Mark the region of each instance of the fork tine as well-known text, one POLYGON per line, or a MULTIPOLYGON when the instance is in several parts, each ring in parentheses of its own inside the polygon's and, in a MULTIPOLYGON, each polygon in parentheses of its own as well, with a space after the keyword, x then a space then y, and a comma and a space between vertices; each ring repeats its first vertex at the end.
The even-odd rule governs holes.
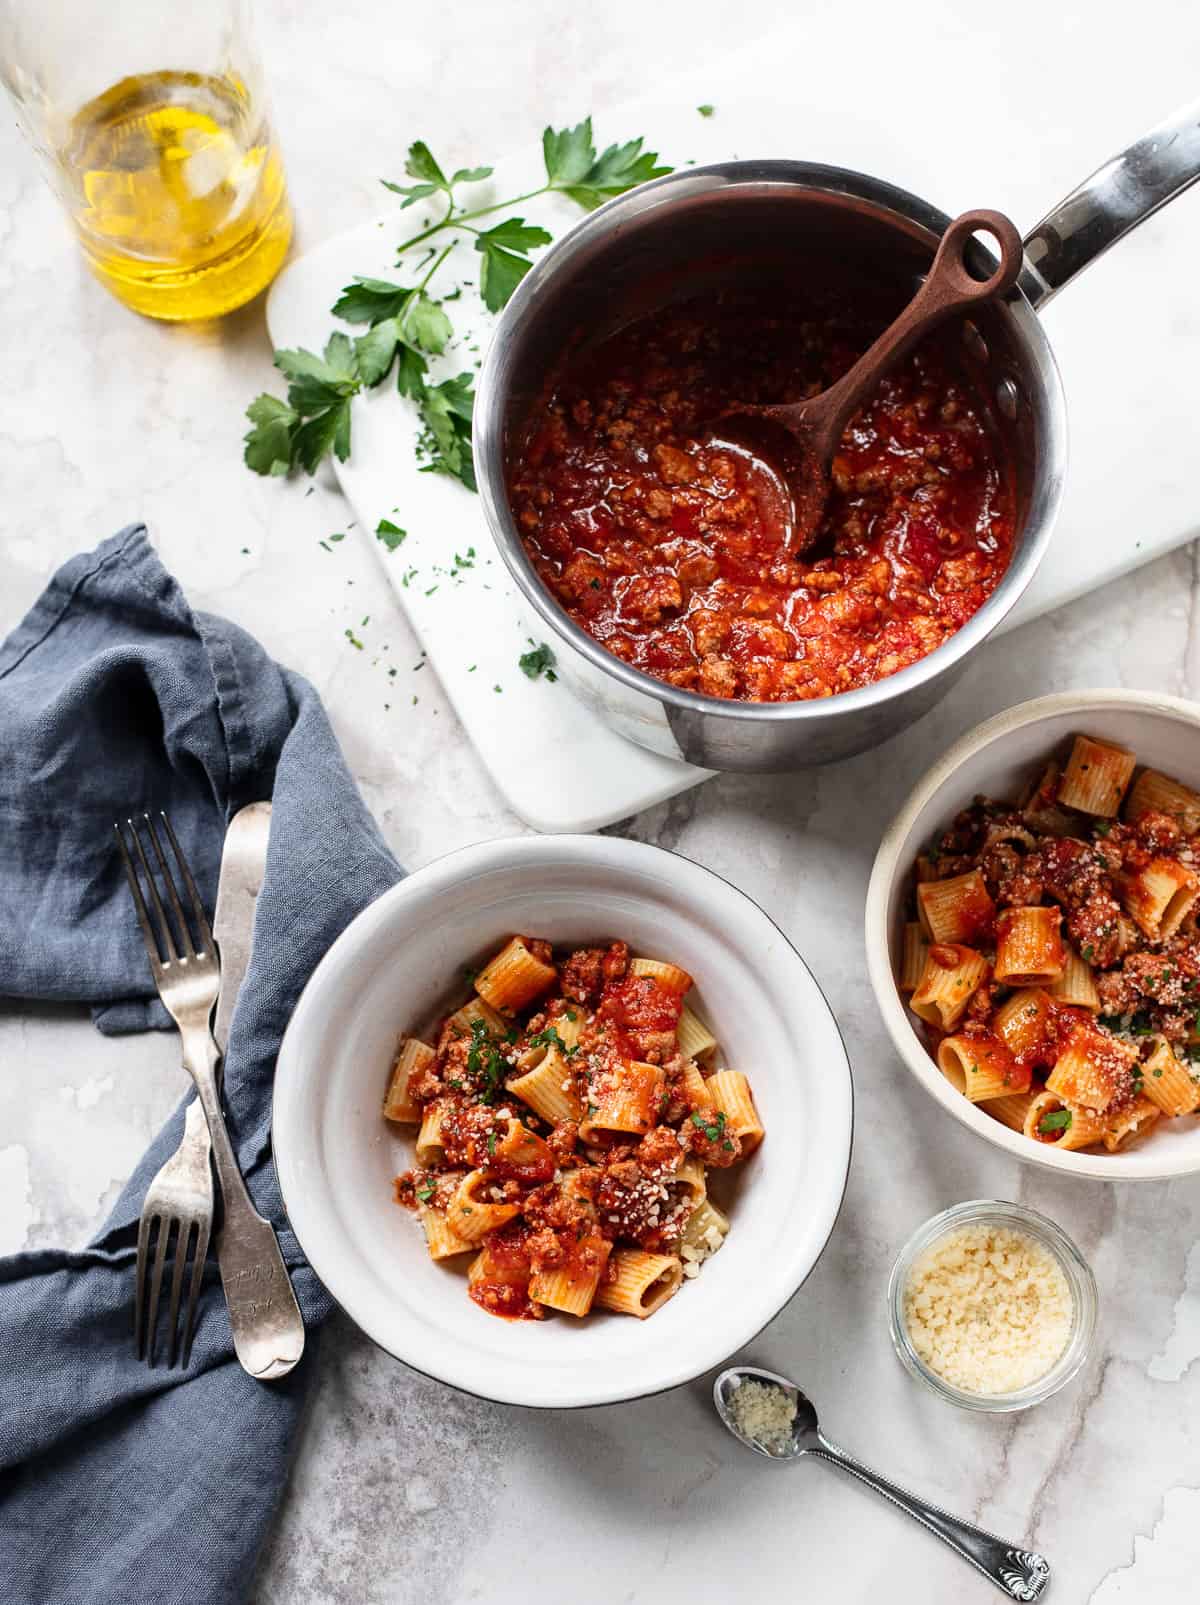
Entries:
POLYGON ((211 954, 214 950, 213 939, 207 916, 189 865, 184 855, 169 819, 165 812, 160 812, 160 817, 165 828, 190 897, 197 928, 201 938, 203 949, 211 954))
POLYGON ((137 854, 147 882, 166 948, 169 962, 178 962, 178 956, 172 934, 158 890, 155 878, 145 853, 136 823, 132 817, 126 821, 133 839, 137 854))
POLYGON ((139 1223, 135 1285, 135 1302, 134 1323, 135 1351, 139 1359, 144 1357, 145 1280, 147 1267, 147 1255, 151 1223, 150 1217, 143 1213, 139 1223))
POLYGON ((201 1216, 197 1222, 197 1236, 194 1254, 192 1274, 183 1334, 181 1365, 185 1369, 189 1363, 198 1296, 202 1283, 210 1232, 210 1223, 206 1217, 201 1216))
POLYGON ((147 1317, 148 1339, 148 1363, 153 1368, 155 1360, 156 1332, 160 1293, 167 1245, 173 1223, 172 1217, 160 1217, 159 1231, 151 1284, 147 1317))
MULTIPOLYGON (((187 958, 196 957, 190 932, 173 876, 162 849, 152 816, 147 812, 143 816, 173 911, 175 915, 187 958)), ((162 813, 161 817, 165 820, 166 816, 162 813)))
POLYGON ((162 962, 158 942, 152 926, 134 865, 129 853, 120 824, 118 821, 114 826, 114 830, 148 955, 150 959, 151 967, 157 978, 157 972, 162 962))
POLYGON ((174 1260, 168 1316, 168 1327, 169 1343, 167 1364, 169 1369, 174 1367, 179 1346, 178 1317, 180 1298, 188 1246, 193 1224, 192 1219, 180 1218, 174 1260))

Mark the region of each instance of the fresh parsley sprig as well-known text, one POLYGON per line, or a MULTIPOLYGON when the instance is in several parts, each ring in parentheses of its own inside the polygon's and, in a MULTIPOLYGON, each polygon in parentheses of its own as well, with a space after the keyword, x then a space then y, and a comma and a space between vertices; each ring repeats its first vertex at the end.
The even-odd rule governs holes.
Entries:
POLYGON ((531 253, 550 242, 550 233, 515 214, 485 228, 478 221, 550 193, 564 194, 587 211, 647 180, 671 172, 640 138, 596 152, 590 116, 573 128, 545 129, 542 142, 545 183, 509 200, 472 207, 460 203, 460 189, 490 178, 491 166, 460 167, 448 176, 423 140, 410 146, 404 168, 410 184, 383 180, 386 189, 403 197, 401 209, 444 196, 447 207, 441 217, 397 246, 397 264, 439 235, 453 236, 440 250, 431 246, 417 268, 418 278, 408 285, 371 277, 356 277, 333 304, 332 315, 366 331, 352 339, 340 331, 331 336, 321 356, 305 350, 275 352, 275 362, 289 382, 286 400, 263 393, 246 410, 252 427, 245 437, 245 464, 257 473, 281 476, 298 468, 312 475, 330 451, 343 462, 351 450, 351 402, 363 390, 380 386, 394 370, 398 391, 416 405, 421 427, 418 445, 423 471, 445 473, 476 489, 471 447, 474 377, 469 371, 431 384, 428 359, 445 354, 455 334, 444 304, 461 292, 438 299, 429 293, 430 281, 466 236, 481 259, 479 285, 485 308, 494 313, 502 310, 532 265, 531 253))

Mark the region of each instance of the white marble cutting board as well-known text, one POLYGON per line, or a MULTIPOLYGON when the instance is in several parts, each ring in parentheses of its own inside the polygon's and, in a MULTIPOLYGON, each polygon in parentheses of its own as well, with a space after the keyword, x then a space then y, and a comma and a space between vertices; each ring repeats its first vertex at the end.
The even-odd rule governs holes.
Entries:
MULTIPOLYGON (((530 629, 474 497, 453 479, 417 471, 414 409, 387 384, 355 403, 353 454, 334 469, 355 511, 358 538, 371 540, 379 518, 388 517, 408 532, 402 548, 377 553, 482 760, 515 811, 544 831, 590 830, 638 811, 708 777, 707 772, 637 749, 612 733, 559 683, 530 682, 516 663, 531 643, 530 629), (455 565, 473 549, 470 570, 455 565)), ((1198 522, 1188 466, 1197 459, 1197 428, 1186 398, 1200 343, 1194 309, 1194 263, 1200 256, 1200 187, 1152 220, 1056 300, 1045 316, 1068 391, 1072 458, 1065 502, 1055 541, 1040 571, 1003 629, 1007 630, 1118 576, 1194 536, 1198 522)), ((697 114, 705 80, 688 80, 666 99, 642 100, 605 117, 596 129, 597 145, 639 133, 673 165, 750 156, 795 156, 859 167, 911 188, 952 213, 971 205, 998 205, 1027 230, 1061 195, 1047 187, 1040 155, 996 110, 972 140, 923 139, 920 124, 865 119, 817 75, 806 76, 803 105, 798 106, 785 87, 789 65, 765 40, 723 70, 721 102, 711 118, 697 114)), ((289 267, 276 282, 267 308, 275 345, 320 347, 336 324, 327 310, 356 273, 413 283, 413 256, 398 270, 393 250, 436 214, 418 204, 401 212, 399 202, 372 222, 333 238, 289 267)), ((463 281, 470 285, 451 308, 458 338, 437 372, 449 375, 478 365, 493 323, 475 293, 477 256, 464 241, 431 288, 446 293, 463 281)), ((536 145, 500 164, 473 204, 531 189, 541 177, 536 145)), ((1117 115, 1091 119, 1102 130, 1067 183, 1076 182, 1143 127, 1117 115)), ((559 234, 581 215, 571 202, 552 196, 521 206, 522 214, 559 234)))

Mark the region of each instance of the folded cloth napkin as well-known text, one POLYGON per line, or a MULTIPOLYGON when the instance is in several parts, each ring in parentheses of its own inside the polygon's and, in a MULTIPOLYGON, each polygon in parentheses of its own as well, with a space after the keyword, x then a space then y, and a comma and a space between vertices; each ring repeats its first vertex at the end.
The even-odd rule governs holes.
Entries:
POLYGON ((0 1596, 7 1605, 204 1605, 243 1599, 282 1483, 314 1356, 316 1327, 332 1305, 286 1224, 270 1153, 270 1098, 278 1044, 301 989, 328 946, 356 914, 402 876, 355 788, 314 689, 272 662, 254 640, 224 620, 194 612, 136 525, 65 565, 0 652, 0 996, 86 1001, 103 1032, 168 1024, 156 997, 113 838, 113 819, 144 809, 167 809, 210 911, 214 903, 224 825, 239 806, 268 796, 274 801, 267 868, 257 908, 253 956, 231 1025, 224 1077, 231 1132, 254 1204, 275 1224, 309 1331, 307 1355, 291 1376, 273 1385, 256 1382, 239 1369, 211 1249, 189 1370, 150 1368, 133 1354, 132 1309, 137 1221, 146 1186, 182 1137, 183 1105, 159 1134, 95 1240, 81 1251, 43 1250, 0 1259, 0 1596))

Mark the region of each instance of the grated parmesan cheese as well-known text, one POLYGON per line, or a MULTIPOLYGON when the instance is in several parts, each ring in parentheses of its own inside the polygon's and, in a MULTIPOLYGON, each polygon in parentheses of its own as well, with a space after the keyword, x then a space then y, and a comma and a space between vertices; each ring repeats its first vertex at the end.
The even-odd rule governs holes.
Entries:
POLYGON ((683 1275, 690 1279, 698 1275, 703 1262, 720 1249, 726 1237, 715 1224, 708 1226, 703 1235, 695 1241, 689 1242, 685 1240, 680 1247, 680 1256, 683 1262, 683 1275))
POLYGON ((1070 1337, 1074 1313, 1071 1290, 1059 1261, 1042 1243, 1022 1231, 980 1222, 952 1230, 934 1242, 914 1261, 904 1292, 904 1317, 909 1339, 922 1362, 942 1379, 965 1392, 988 1395, 1019 1391, 1046 1374, 1062 1354, 1070 1337))
POLYGON ((779 1387, 749 1379, 741 1381, 729 1400, 730 1412, 737 1427, 744 1437, 751 1439, 772 1454, 783 1455, 790 1450, 793 1440, 793 1428, 797 1412, 796 1400, 779 1387))

